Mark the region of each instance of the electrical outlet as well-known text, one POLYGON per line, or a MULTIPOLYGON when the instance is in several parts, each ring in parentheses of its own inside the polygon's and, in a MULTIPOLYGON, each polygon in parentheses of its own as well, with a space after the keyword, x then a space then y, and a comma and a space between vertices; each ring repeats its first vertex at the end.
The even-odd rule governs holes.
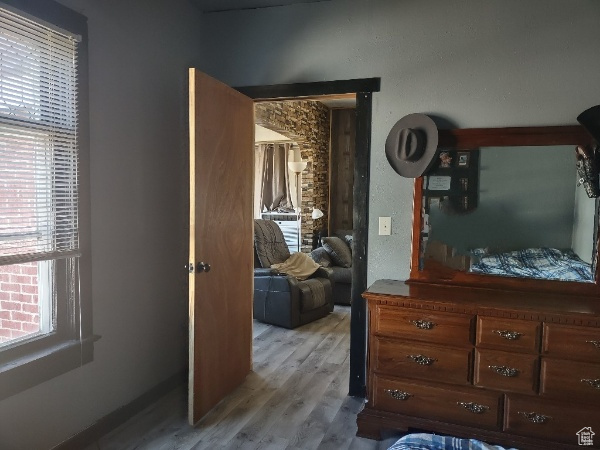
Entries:
POLYGON ((379 235, 391 235, 391 217, 379 217, 379 235))

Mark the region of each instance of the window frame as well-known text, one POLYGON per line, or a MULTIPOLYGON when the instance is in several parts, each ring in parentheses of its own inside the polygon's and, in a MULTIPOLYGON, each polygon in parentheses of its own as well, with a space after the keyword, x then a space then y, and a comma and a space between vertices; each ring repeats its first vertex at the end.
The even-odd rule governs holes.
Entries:
POLYGON ((77 133, 79 164, 79 195, 78 212, 80 257, 56 261, 56 276, 69 267, 69 262, 78 260, 74 267, 79 276, 79 294, 74 297, 57 292, 56 329, 48 334, 34 336, 0 349, 0 400, 16 394, 50 379, 93 361, 93 344, 100 337, 93 335, 92 329, 91 276, 91 219, 90 196, 89 140, 88 38, 86 17, 52 0, 0 0, 0 6, 39 22, 48 24, 81 36, 81 41, 78 46, 78 63, 77 86, 79 121, 77 133))

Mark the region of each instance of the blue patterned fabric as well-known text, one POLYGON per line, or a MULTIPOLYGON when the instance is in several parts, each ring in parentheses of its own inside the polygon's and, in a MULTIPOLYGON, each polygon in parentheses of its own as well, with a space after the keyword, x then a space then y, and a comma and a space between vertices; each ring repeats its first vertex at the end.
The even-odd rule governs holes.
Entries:
POLYGON ((476 273, 532 278, 553 279, 571 281, 593 281, 591 266, 583 261, 571 250, 563 251, 551 248, 528 248, 520 250, 497 254, 487 254, 486 249, 472 249, 473 261, 470 271, 476 273))
POLYGON ((515 449, 505 449, 499 446, 490 445, 480 441, 472 439, 464 439, 448 436, 444 436, 424 433, 408 434, 403 437, 390 447, 388 450, 517 450, 515 449))

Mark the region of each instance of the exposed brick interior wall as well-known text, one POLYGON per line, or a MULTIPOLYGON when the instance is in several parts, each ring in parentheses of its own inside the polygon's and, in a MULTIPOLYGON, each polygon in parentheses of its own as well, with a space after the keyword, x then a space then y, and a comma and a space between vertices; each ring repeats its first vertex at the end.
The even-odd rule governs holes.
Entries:
POLYGON ((300 146, 302 160, 307 162, 307 168, 302 174, 302 251, 311 252, 313 232, 326 227, 328 222, 329 172, 330 111, 325 105, 316 101, 282 101, 258 103, 255 106, 255 122, 259 125, 277 132, 296 142, 300 146), (311 215, 314 207, 320 209, 325 214, 315 225, 311 215))
POLYGON ((26 335, 38 332, 40 327, 38 284, 38 263, 34 263, 0 266, 0 344, 26 335))

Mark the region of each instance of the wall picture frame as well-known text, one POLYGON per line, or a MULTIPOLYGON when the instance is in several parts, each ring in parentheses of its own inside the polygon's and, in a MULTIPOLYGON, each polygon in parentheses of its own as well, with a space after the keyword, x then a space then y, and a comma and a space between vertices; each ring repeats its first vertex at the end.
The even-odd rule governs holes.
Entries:
POLYGON ((467 168, 469 167, 470 157, 470 152, 457 152, 457 167, 462 168, 467 168))

